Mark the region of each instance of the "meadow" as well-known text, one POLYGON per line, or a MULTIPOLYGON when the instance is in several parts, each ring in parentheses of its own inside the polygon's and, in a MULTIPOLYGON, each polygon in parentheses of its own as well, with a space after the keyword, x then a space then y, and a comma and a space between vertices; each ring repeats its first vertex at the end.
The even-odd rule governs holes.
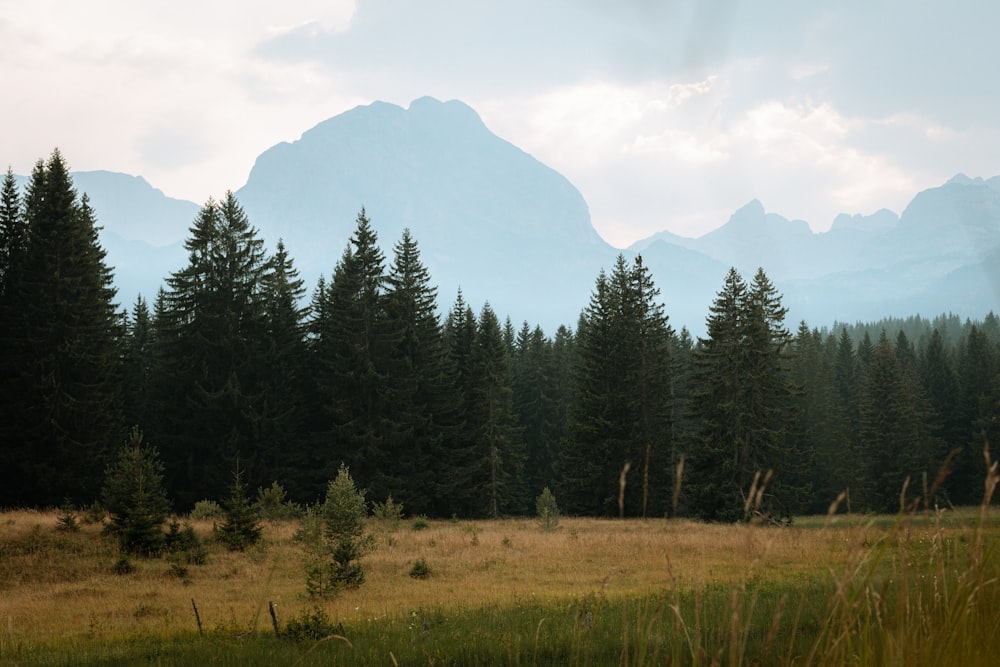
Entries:
POLYGON ((60 530, 59 512, 10 511, 0 514, 0 665, 365 665, 608 665, 777 665, 994 665, 1000 652, 1000 519, 985 508, 913 511, 889 518, 843 514, 797 519, 790 527, 755 523, 715 525, 676 519, 622 520, 563 518, 555 531, 544 531, 535 520, 369 522, 378 547, 363 559, 366 583, 326 599, 306 595, 303 548, 293 539, 298 521, 265 522, 264 541, 244 552, 229 552, 214 540, 212 521, 189 521, 208 548, 203 565, 176 558, 131 558, 132 572, 122 572, 116 542, 102 535, 101 524, 82 524, 77 531, 60 530), (410 576, 419 560, 427 566, 423 577, 410 576))

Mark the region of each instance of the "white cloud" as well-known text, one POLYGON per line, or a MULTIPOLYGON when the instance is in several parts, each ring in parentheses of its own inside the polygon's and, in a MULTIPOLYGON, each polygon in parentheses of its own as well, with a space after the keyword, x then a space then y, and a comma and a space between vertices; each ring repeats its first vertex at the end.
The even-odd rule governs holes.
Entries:
POLYGON ((922 6, 902 18, 907 30, 885 31, 875 19, 894 14, 886 5, 861 3, 830 10, 797 3, 734 3, 723 18, 690 0, 660 6, 638 1, 614 5, 556 0, 543 6, 525 0, 491 3, 389 0, 289 0, 279 3, 138 2, 103 0, 84 3, 0 1, 0 88, 6 95, 2 158, 22 174, 57 145, 75 169, 109 169, 142 175, 170 195, 201 201, 242 184, 258 154, 355 105, 380 99, 404 105, 422 95, 462 99, 479 111, 490 128, 567 176, 585 194, 597 229, 619 245, 666 228, 694 236, 722 224, 734 209, 758 197, 770 210, 825 228, 838 212, 865 213, 884 206, 900 210, 919 189, 939 184, 958 171, 989 177, 999 172, 1000 134, 989 111, 996 93, 986 82, 997 44, 983 38, 992 23, 984 14, 967 37, 951 29, 963 22, 922 6), (933 48, 920 50, 921 35, 933 35, 933 48))

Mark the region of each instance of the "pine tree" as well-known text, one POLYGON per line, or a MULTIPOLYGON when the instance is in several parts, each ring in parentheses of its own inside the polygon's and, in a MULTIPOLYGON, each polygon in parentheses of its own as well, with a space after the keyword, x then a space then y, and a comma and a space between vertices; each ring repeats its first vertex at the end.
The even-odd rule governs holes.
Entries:
POLYGON ((62 156, 56 150, 46 163, 36 164, 23 205, 27 239, 21 260, 17 260, 16 281, 7 281, 4 303, 5 330, 10 331, 6 352, 0 417, 5 445, 0 466, 4 473, 0 505, 55 505, 67 498, 80 503, 96 497, 115 440, 122 434, 119 388, 119 352, 120 320, 115 308, 111 271, 105 264, 105 253, 99 244, 94 214, 85 195, 78 199, 62 156))
POLYGON ((526 321, 518 333, 513 358, 511 384, 514 410, 521 430, 526 452, 525 480, 529 495, 536 497, 544 487, 552 485, 554 477, 554 466, 558 452, 558 446, 565 428, 564 397, 561 393, 557 354, 554 343, 547 340, 540 326, 531 330, 526 321))
POLYGON ((20 264, 24 256, 27 244, 27 221, 22 211, 20 194, 12 170, 8 168, 0 193, 0 304, 9 292, 13 292, 15 288, 14 283, 20 272, 20 264))
POLYGON ((303 283, 283 243, 279 240, 267 274, 263 278, 263 314, 264 326, 263 363, 261 375, 263 402, 261 407, 260 436, 261 446, 259 469, 283 481, 298 501, 313 497, 316 489, 309 479, 310 461, 306 423, 306 397, 309 391, 307 363, 308 357, 304 309, 299 305, 305 294, 303 283))
MULTIPOLYGON (((390 492, 392 481, 383 475, 388 466, 387 440, 391 424, 387 421, 390 379, 388 373, 389 350, 395 341, 385 313, 385 282, 384 257, 377 244, 377 236, 363 208, 356 220, 356 228, 327 288, 322 309, 325 325, 319 333, 321 341, 314 347, 323 354, 316 359, 318 397, 328 417, 327 427, 318 434, 317 449, 325 462, 346 461, 358 479, 363 480, 373 497, 385 497, 390 492)), ((334 471, 327 469, 325 473, 329 478, 334 471)))
POLYGON ((445 359, 447 385, 454 394, 452 417, 444 433, 440 455, 436 459, 436 472, 433 489, 437 502, 437 515, 482 516, 487 504, 481 501, 481 485, 486 478, 485 459, 480 454, 477 441, 477 421, 469 417, 475 412, 476 373, 474 367, 477 333, 477 322, 460 289, 444 326, 444 340, 447 353, 445 359))
POLYGON ((810 331, 803 321, 795 338, 792 377, 798 391, 795 396, 795 425, 790 435, 796 442, 796 448, 812 455, 812 465, 802 472, 796 481, 797 485, 811 484, 812 490, 812 502, 808 509, 812 512, 824 512, 841 491, 847 488, 851 481, 850 465, 845 444, 850 441, 847 419, 834 376, 832 352, 837 350, 837 339, 831 336, 825 344, 818 330, 810 331))
POLYGON ((246 483, 243 478, 243 473, 237 460, 229 496, 224 503, 224 520, 218 531, 218 536, 221 542, 231 551, 242 551, 259 542, 262 536, 262 529, 258 512, 251 503, 248 493, 246 483))
POLYGON ((523 480, 524 451, 520 433, 513 414, 512 393, 509 383, 507 349, 499 323, 491 307, 487 303, 482 309, 477 328, 475 346, 472 357, 472 399, 467 417, 474 433, 480 456, 484 458, 486 476, 481 483, 486 492, 484 507, 486 515, 494 518, 507 514, 525 512, 527 500, 523 480))
POLYGON ((102 495, 103 504, 110 516, 109 532, 117 537, 122 551, 147 555, 158 555, 163 548, 165 537, 162 528, 169 510, 169 504, 163 484, 163 465, 155 448, 144 446, 142 432, 137 427, 132 429, 128 442, 120 449, 116 458, 106 471, 102 495))
POLYGON ((723 287, 712 304, 706 323, 707 338, 701 339, 694 351, 689 408, 689 415, 694 427, 688 446, 688 475, 685 481, 691 512, 704 519, 733 521, 742 517, 742 494, 756 470, 748 470, 745 458, 741 459, 743 434, 743 395, 744 351, 742 345, 746 325, 744 307, 747 285, 735 269, 729 269, 723 287))
POLYGON ((125 423, 134 424, 151 424, 154 418, 151 406, 150 386, 154 363, 153 355, 154 337, 152 318, 146 300, 140 295, 133 306, 131 315, 127 318, 124 337, 122 391, 125 423))
POLYGON ((689 445, 691 465, 692 509, 696 515, 708 520, 737 520, 744 516, 748 492, 756 475, 764 475, 770 470, 780 475, 784 468, 787 479, 783 482, 779 476, 768 486, 762 511, 779 516, 786 516, 803 503, 803 490, 793 483, 803 478, 797 469, 788 470, 803 460, 804 452, 795 452, 786 439, 792 413, 792 394, 788 376, 788 333, 783 324, 785 312, 777 292, 763 271, 759 269, 749 288, 735 269, 730 269, 722 289, 711 308, 707 323, 707 339, 700 340, 695 352, 690 408, 694 429, 689 445))
MULTIPOLYGON (((958 373, 958 401, 956 417, 962 425, 965 447, 957 459, 954 473, 951 481, 952 501, 958 504, 972 504, 980 502, 983 474, 983 436, 990 431, 984 428, 986 414, 993 414, 994 406, 990 404, 993 397, 994 380, 998 370, 997 351, 980 328, 974 325, 969 328, 959 350, 957 363, 958 373)), ((990 441, 991 451, 997 450, 998 446, 990 441)))
POLYGON ((920 476, 927 472, 930 464, 928 430, 924 424, 925 415, 921 408, 922 398, 914 385, 914 375, 901 366, 884 330, 873 350, 872 359, 862 382, 860 405, 860 437, 861 449, 859 483, 860 498, 855 496, 867 509, 886 512, 898 511, 900 507, 900 494, 908 477, 911 483, 907 497, 907 503, 920 493, 920 476))
POLYGON ((390 337, 396 343, 389 348, 389 369, 392 378, 388 406, 390 468, 386 473, 392 484, 387 492, 404 501, 414 514, 431 514, 435 512, 435 500, 431 492, 435 474, 435 460, 442 451, 445 431, 454 418, 451 414, 454 399, 445 363, 446 351, 440 322, 437 315, 436 288, 432 286, 429 272, 421 261, 418 244, 405 229, 402 237, 394 247, 394 259, 387 278, 386 317, 394 331, 390 337))
POLYGON ((560 450, 561 494, 568 512, 591 514, 661 514, 666 510, 673 459, 669 422, 670 376, 669 346, 672 334, 653 280, 639 256, 630 267, 621 254, 610 277, 601 273, 578 330, 579 362, 577 381, 568 434, 560 450), (620 481, 626 467, 639 473, 627 478, 623 496, 620 481))
POLYGON ((265 286, 269 263, 261 241, 231 191, 222 202, 209 201, 201 210, 184 245, 189 253, 188 266, 167 278, 169 289, 157 309, 155 327, 156 365, 154 387, 158 412, 155 427, 167 467, 169 486, 182 506, 191 506, 196 500, 220 496, 237 455, 246 463, 250 485, 260 485, 269 475, 261 469, 262 437, 266 405, 263 380, 268 341, 265 313, 265 286))

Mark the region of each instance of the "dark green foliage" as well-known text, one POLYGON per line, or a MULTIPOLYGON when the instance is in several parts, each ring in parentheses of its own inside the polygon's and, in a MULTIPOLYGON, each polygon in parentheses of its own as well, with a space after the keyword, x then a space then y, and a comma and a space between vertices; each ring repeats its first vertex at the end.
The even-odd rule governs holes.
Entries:
POLYGON ((417 579, 426 579, 430 577, 431 573, 431 569, 424 558, 420 557, 415 561, 409 572, 409 577, 417 579))
POLYGON ((776 480, 768 485, 762 512, 784 518, 803 507, 805 491, 800 485, 805 481, 800 467, 807 465, 809 453, 786 438, 791 425, 793 393, 788 374, 788 345, 790 337, 783 323, 785 310, 780 303, 780 298, 763 271, 758 271, 749 288, 735 269, 731 269, 707 319, 707 339, 701 339, 695 353, 688 414, 695 423, 689 442, 691 512, 703 519, 729 521, 744 519, 747 495, 756 475, 774 471, 776 480))
MULTIPOLYGON (((389 350, 397 341, 397 332, 385 316, 385 290, 384 257, 377 244, 377 236, 363 210, 358 215, 354 233, 314 314, 314 336, 316 396, 320 410, 326 418, 316 436, 316 451, 329 467, 333 461, 346 461, 360 479, 364 479, 374 494, 381 497, 391 492, 394 481, 384 474, 391 468, 389 447, 397 426, 388 419, 391 384, 389 374, 389 350)), ((327 467, 322 473, 329 479, 337 472, 327 467)))
POLYGON ((28 234, 27 221, 23 214, 20 196, 12 170, 8 167, 0 193, 0 301, 9 293, 14 293, 22 259, 26 251, 28 234))
POLYGON ((354 588, 364 583, 365 575, 360 559, 375 546, 372 536, 366 533, 366 520, 367 512, 364 491, 358 491, 347 467, 341 464, 336 478, 328 483, 326 498, 312 519, 315 523, 312 528, 304 531, 304 541, 309 557, 306 568, 307 592, 311 595, 331 595, 345 588, 354 588))
MULTIPOLYGON (((795 406, 793 422, 788 436, 802 452, 807 452, 812 459, 812 465, 793 480, 796 485, 812 485, 812 503, 807 509, 811 512, 825 512, 833 498, 850 486, 854 480, 854 467, 849 456, 851 435, 847 413, 835 380, 834 358, 831 353, 837 350, 836 339, 831 337, 824 341, 819 331, 810 331, 803 321, 794 340, 791 379, 796 390, 793 396, 795 406)), ((853 364, 853 349, 850 356, 853 364)))
POLYGON ((298 616, 292 617, 287 621, 282 636, 301 642, 314 642, 336 634, 338 630, 333 625, 327 612, 321 607, 318 606, 309 611, 304 611, 298 616))
POLYGON ((213 500, 200 500, 195 503, 190 513, 191 519, 221 519, 224 515, 223 507, 213 500))
POLYGON ((169 509, 169 504, 163 485, 163 466, 155 449, 143 445, 143 435, 137 428, 133 428, 128 442, 119 451, 116 459, 107 470, 101 501, 111 517, 107 531, 116 537, 123 552, 147 555, 158 555, 164 547, 165 539, 162 528, 169 509))
POLYGON ((394 501, 391 495, 383 502, 373 502, 373 516, 375 519, 385 523, 391 529, 397 529, 403 518, 403 505, 394 501))
POLYGON ((37 164, 23 196, 8 169, 0 199, 0 505, 53 506, 67 499, 78 507, 94 499, 125 424, 142 423, 163 454, 166 487, 184 511, 199 499, 225 496, 232 463, 239 454, 248 488, 260 488, 257 508, 273 519, 295 516, 322 493, 342 460, 377 498, 397 498, 415 515, 470 517, 528 514, 541 490, 554 487, 568 513, 654 517, 675 511, 713 519, 741 518, 748 486, 757 472, 775 469, 765 495, 766 513, 822 512, 837 493, 849 487, 854 508, 896 509, 900 482, 909 476, 916 491, 954 449, 953 472, 928 502, 965 504, 980 500, 983 441, 995 442, 1000 361, 1000 319, 993 312, 977 323, 949 314, 837 325, 827 332, 802 325, 793 340, 784 326, 780 297, 762 270, 750 285, 730 275, 709 314, 707 336, 695 344, 688 331, 672 332, 652 277, 640 259, 619 258, 610 273, 600 275, 575 333, 561 326, 550 339, 541 329, 484 308, 478 317, 460 293, 444 321, 438 314, 436 290, 411 232, 404 231, 387 263, 364 209, 329 282, 320 279, 308 309, 294 264, 280 240, 271 258, 232 193, 200 210, 186 242, 188 259, 150 304, 141 296, 119 314, 90 204, 75 192, 59 152, 37 164), (687 463, 678 506, 674 504, 675 469, 683 450, 687 463))
POLYGON ((164 540, 164 551, 172 556, 177 560, 189 564, 203 565, 207 560, 208 552, 203 540, 199 538, 190 524, 181 525, 178 521, 172 520, 169 524, 164 540))
MULTIPOLYGON (((975 503, 980 501, 984 471, 982 455, 984 440, 994 428, 990 429, 990 418, 996 414, 996 376, 1000 368, 1000 348, 989 340, 979 327, 971 326, 958 349, 957 364, 959 382, 958 401, 956 408, 957 420, 965 428, 963 449, 956 463, 955 471, 949 487, 954 503, 975 503)), ((994 453, 1000 448, 996 441, 990 441, 994 453)))
POLYGON ((231 551, 242 551, 260 541, 262 534, 259 515, 256 508, 252 505, 247 492, 247 487, 237 459, 237 466, 233 473, 233 480, 229 497, 224 503, 224 520, 218 531, 219 540, 231 551))
POLYGON ((65 497, 79 503, 95 498, 115 441, 122 436, 118 339, 121 324, 115 309, 111 270, 104 264, 105 254, 98 241, 95 218, 86 196, 78 198, 62 156, 56 150, 46 163, 37 162, 23 204, 23 217, 17 215, 17 204, 6 181, 0 206, 3 239, 4 285, 0 303, 3 325, 0 335, 0 441, 0 505, 28 505, 55 504, 65 497))
POLYGON ((57 524, 56 529, 65 532, 77 532, 80 528, 75 506, 67 500, 60 508, 60 514, 57 520, 57 524))
POLYGON ((276 482, 272 482, 270 488, 258 487, 257 498, 254 508, 260 517, 267 520, 278 520, 298 518, 302 515, 302 508, 294 503, 288 500, 284 488, 276 482))
POLYGON ((561 447, 559 465, 561 477, 560 496, 567 511, 574 514, 625 515, 640 516, 665 514, 672 491, 673 444, 670 438, 670 369, 669 348, 672 335, 663 306, 657 302, 659 293, 640 257, 630 267, 621 254, 610 277, 601 272, 587 309, 582 317, 577 334, 578 365, 567 436, 561 447), (631 475, 625 477, 624 505, 619 507, 620 480, 627 465, 631 475))
POLYGON ((559 454, 559 446, 566 433, 571 385, 573 334, 564 326, 557 330, 554 341, 547 339, 539 326, 533 329, 525 322, 517 335, 511 360, 511 382, 513 406, 521 431, 525 449, 526 460, 524 468, 527 493, 533 497, 556 479, 556 464, 559 454))
POLYGON ((262 242, 231 192, 222 202, 209 201, 198 215, 185 246, 189 253, 189 265, 167 278, 169 289, 157 303, 154 347, 156 358, 153 398, 158 409, 155 430, 168 466, 169 482, 181 506, 190 507, 198 498, 219 497, 227 486, 228 471, 238 452, 247 467, 248 484, 262 483, 261 461, 270 442, 264 436, 275 431, 267 381, 269 348, 266 283, 269 265, 262 242))
POLYGON ((151 423, 155 416, 150 404, 150 393, 154 362, 153 352, 154 344, 154 332, 152 318, 146 300, 140 295, 136 300, 131 313, 126 319, 122 359, 122 381, 123 411, 126 424, 151 423))
MULTIPOLYGON (((860 395, 860 440, 857 482, 852 489, 852 500, 867 509, 882 512, 899 511, 902 490, 908 477, 911 485, 904 501, 907 503, 920 494, 921 486, 918 482, 925 473, 933 479, 936 469, 931 469, 933 447, 926 422, 927 411, 912 365, 903 366, 888 338, 883 331, 873 351, 871 362, 864 374, 860 395)), ((907 349, 903 344, 904 357, 907 349)))
POLYGON ((484 492, 482 498, 486 515, 495 518, 505 514, 523 512, 526 499, 523 484, 524 450, 513 414, 512 395, 509 382, 507 353, 498 320, 487 303, 482 310, 476 331, 476 343, 472 356, 472 399, 466 417, 484 467, 485 476, 477 480, 484 492))
POLYGON ((134 572, 135 567, 127 556, 123 555, 116 560, 111 569, 113 573, 121 576, 130 574, 134 572))
POLYGON ((403 500, 413 512, 434 512, 434 494, 428 492, 444 472, 435 468, 445 449, 445 439, 454 420, 455 395, 449 378, 443 333, 437 313, 436 288, 431 285, 429 272, 421 262, 418 246, 408 230, 404 230, 402 237, 394 246, 393 260, 386 283, 385 314, 390 328, 387 367, 390 379, 385 449, 390 453, 384 473, 388 492, 403 500))
POLYGON ((547 486, 536 499, 536 513, 539 524, 543 530, 547 532, 555 530, 558 526, 560 512, 555 498, 547 486))
POLYGON ((306 429, 307 395, 309 391, 308 354, 305 335, 305 311, 299 306, 305 294, 305 288, 281 240, 262 280, 264 333, 262 343, 262 367, 259 371, 263 401, 260 408, 257 465, 259 471, 253 482, 260 484, 268 481, 266 475, 275 475, 288 482, 289 491, 300 499, 313 496, 313 487, 304 473, 312 466, 306 429))

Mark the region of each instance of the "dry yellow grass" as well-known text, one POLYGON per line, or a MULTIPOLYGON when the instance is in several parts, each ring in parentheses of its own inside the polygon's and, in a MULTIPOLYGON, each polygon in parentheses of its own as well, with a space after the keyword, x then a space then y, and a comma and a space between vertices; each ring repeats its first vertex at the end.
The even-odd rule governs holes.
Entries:
MULTIPOLYGON (((686 589, 713 582, 727 583, 752 577, 783 580, 827 575, 838 569, 881 529, 863 526, 860 519, 841 519, 841 525, 828 528, 772 527, 745 525, 707 525, 681 520, 633 520, 563 519, 557 532, 544 532, 530 519, 469 522, 430 521, 427 530, 412 530, 406 521, 394 532, 373 522, 378 548, 363 560, 368 581, 360 588, 320 602, 305 595, 304 551, 291 540, 298 522, 266 523, 264 544, 243 553, 230 553, 212 541, 212 522, 194 521, 195 531, 210 543, 207 564, 187 566, 187 577, 178 576, 168 559, 134 559, 135 573, 120 576, 111 572, 118 555, 114 542, 100 536, 100 525, 82 526, 78 533, 57 532, 57 513, 9 512, 0 515, 0 631, 10 640, 47 643, 58 639, 115 638, 138 634, 190 632, 195 629, 194 598, 206 629, 268 629, 267 601, 275 601, 282 621, 322 604, 332 619, 348 624, 377 617, 406 615, 418 609, 478 607, 530 600, 573 600, 598 591, 609 597, 659 592, 675 587, 686 589), (424 558, 433 573, 428 579, 414 579, 407 575, 418 558, 424 558)), ((911 531, 934 533, 934 528, 915 526, 911 531)))

